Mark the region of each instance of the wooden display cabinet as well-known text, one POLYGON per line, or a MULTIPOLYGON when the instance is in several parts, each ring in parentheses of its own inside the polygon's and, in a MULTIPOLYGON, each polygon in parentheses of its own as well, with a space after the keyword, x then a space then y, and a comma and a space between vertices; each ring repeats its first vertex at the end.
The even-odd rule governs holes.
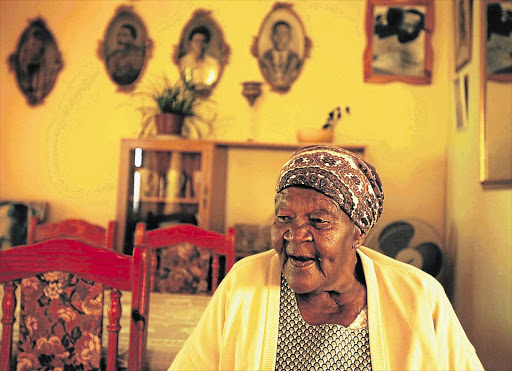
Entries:
POLYGON ((225 207, 226 158, 227 147, 206 140, 160 139, 122 139, 121 146, 118 188, 117 211, 118 228, 116 249, 127 254, 132 253, 135 227, 138 221, 144 221, 149 229, 176 223, 190 223, 208 229, 224 233, 225 207))
MULTIPOLYGON (((225 233, 226 209, 233 211, 234 205, 239 206, 243 201, 236 198, 240 195, 230 193, 228 201, 226 193, 227 183, 232 184, 229 179, 228 170, 249 178, 255 163, 261 162, 261 157, 265 157, 269 175, 247 184, 246 194, 257 194, 260 188, 272 190, 281 165, 299 147, 305 143, 270 143, 249 141, 239 142, 216 140, 171 139, 160 137, 148 139, 122 139, 121 144, 116 218, 118 227, 116 250, 130 254, 132 250, 135 226, 138 221, 147 222, 147 230, 170 224, 182 222, 196 224, 203 228, 225 233)), ((365 152, 365 145, 346 145, 336 144, 364 158, 365 152)), ((267 200, 270 206, 272 200, 267 200)), ((233 220, 226 222, 234 224, 233 220)))

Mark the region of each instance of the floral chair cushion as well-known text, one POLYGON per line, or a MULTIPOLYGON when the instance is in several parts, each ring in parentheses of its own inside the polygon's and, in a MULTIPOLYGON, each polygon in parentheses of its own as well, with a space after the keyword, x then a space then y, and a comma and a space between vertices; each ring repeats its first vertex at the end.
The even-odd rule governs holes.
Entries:
POLYGON ((22 280, 20 294, 20 324, 19 333, 17 370, 100 370, 103 309, 103 285, 98 283, 79 278, 71 274, 63 272, 49 272, 22 280))
POLYGON ((155 277, 155 291, 177 293, 196 293, 207 292, 209 289, 210 252, 188 243, 182 243, 157 250, 157 267, 155 277))

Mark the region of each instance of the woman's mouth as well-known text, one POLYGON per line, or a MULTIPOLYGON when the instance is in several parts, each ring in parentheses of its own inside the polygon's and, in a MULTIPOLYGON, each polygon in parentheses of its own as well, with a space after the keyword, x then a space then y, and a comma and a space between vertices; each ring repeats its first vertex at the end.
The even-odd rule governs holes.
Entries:
POLYGON ((307 267, 313 264, 314 264, 315 260, 314 258, 302 256, 289 256, 289 260, 292 266, 299 268, 302 268, 307 267))

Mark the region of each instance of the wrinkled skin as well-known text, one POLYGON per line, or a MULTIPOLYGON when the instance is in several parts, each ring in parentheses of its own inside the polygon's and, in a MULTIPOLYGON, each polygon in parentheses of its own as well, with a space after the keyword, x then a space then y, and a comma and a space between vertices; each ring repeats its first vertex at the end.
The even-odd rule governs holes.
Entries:
POLYGON ((333 199, 313 189, 296 187, 289 187, 277 194, 275 200, 275 217, 272 227, 272 245, 280 257, 282 271, 291 289, 295 291, 298 305, 305 320, 310 324, 329 323, 338 323, 346 326, 352 322, 366 302, 366 292, 362 270, 355 250, 364 242, 364 236, 333 199))

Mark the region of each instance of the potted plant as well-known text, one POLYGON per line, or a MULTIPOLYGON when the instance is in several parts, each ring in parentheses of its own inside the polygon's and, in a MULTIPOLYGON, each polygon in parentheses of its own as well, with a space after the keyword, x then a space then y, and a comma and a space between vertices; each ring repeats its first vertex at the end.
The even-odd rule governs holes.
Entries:
POLYGON ((164 76, 162 85, 158 87, 154 85, 150 92, 145 92, 139 93, 153 101, 151 105, 144 105, 138 108, 142 115, 142 128, 139 136, 147 135, 150 130, 150 124, 154 121, 157 134, 176 135, 181 135, 185 118, 187 117, 194 118, 198 118, 196 111, 200 99, 187 83, 180 81, 173 84, 164 76))

